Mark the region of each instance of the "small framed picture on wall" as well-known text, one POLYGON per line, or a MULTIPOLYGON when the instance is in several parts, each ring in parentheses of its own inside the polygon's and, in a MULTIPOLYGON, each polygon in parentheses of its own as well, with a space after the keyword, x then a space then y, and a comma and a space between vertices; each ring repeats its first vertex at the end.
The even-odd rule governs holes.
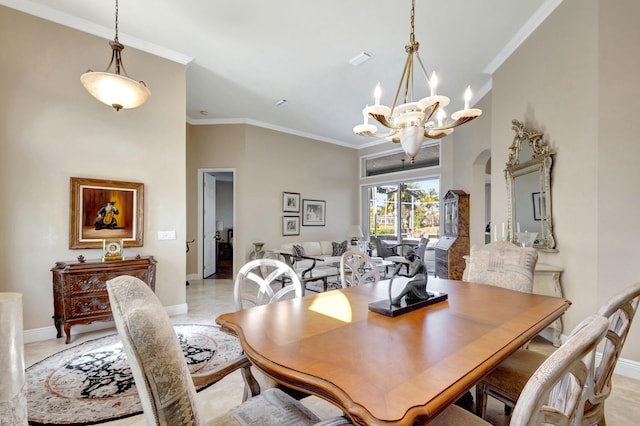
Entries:
POLYGON ((325 226, 326 208, 326 201, 322 200, 315 200, 303 199, 302 202, 302 208, 303 212, 302 219, 302 226, 325 226))
POLYGON ((300 234, 300 216, 283 216, 283 236, 296 236, 300 234))
POLYGON ((283 192, 283 212, 293 212, 300 213, 300 193, 287 192, 283 192))

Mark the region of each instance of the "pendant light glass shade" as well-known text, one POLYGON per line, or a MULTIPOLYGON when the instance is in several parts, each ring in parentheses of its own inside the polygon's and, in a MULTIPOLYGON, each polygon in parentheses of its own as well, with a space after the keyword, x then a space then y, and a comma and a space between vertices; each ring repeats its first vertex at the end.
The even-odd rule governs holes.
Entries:
POLYGON ((105 104, 113 107, 117 110, 135 108, 145 103, 151 94, 149 90, 143 82, 139 82, 122 75, 106 72, 100 72, 88 71, 80 77, 82 83, 86 90, 94 97, 101 102, 105 104))
POLYGON ((122 62, 121 53, 125 46, 118 41, 118 0, 115 0, 115 39, 109 43, 112 49, 112 56, 106 70, 102 72, 96 72, 89 70, 85 73, 81 75, 80 80, 87 91, 95 98, 101 102, 114 108, 118 111, 121 109, 128 109, 135 108, 145 103, 151 93, 143 81, 137 81, 129 78, 122 62), (110 71, 113 65, 113 72, 110 71))

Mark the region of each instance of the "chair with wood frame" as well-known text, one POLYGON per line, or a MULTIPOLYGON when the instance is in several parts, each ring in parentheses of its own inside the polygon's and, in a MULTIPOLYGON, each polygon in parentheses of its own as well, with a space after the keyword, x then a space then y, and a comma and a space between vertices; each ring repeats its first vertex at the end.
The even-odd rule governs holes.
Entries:
MULTIPOLYGON (((567 426, 581 423, 585 402, 588 397, 594 374, 595 350, 607 332, 609 322, 605 317, 595 314, 582 321, 565 343, 546 359, 534 373, 524 387, 520 399, 516 404, 510 420, 510 426, 530 426, 540 424, 546 424, 567 426)), ((456 425, 474 426, 481 425, 491 425, 487 421, 456 405, 452 405, 430 423, 431 426, 456 425)))
MULTIPOLYGON (((640 283, 636 283, 613 296, 598 310, 599 314, 609 319, 609 327, 604 344, 601 360, 596 367, 592 392, 588 397, 583 418, 583 425, 605 424, 604 413, 604 403, 611 391, 611 377, 625 341, 640 300, 640 283)), ((524 349, 520 349, 504 361, 494 370, 480 382, 476 386, 476 413, 480 416, 484 417, 486 410, 486 397, 490 396, 502 402, 508 407, 514 407, 521 396, 522 389, 533 373, 546 359, 545 355, 535 351, 524 349)))
POLYGON ((374 243, 375 243, 377 256, 382 258, 385 260, 393 262, 397 265, 397 269, 399 270, 405 265, 408 274, 409 271, 409 261, 404 256, 404 252, 399 252, 398 250, 405 250, 415 248, 415 244, 404 243, 400 244, 391 244, 383 240, 379 237, 373 237, 374 243))
POLYGON ((226 426, 252 424, 280 426, 285 425, 349 424, 344 418, 336 418, 323 422, 312 412, 302 404, 278 389, 267 389, 259 395, 255 395, 233 409, 205 422, 199 414, 194 383, 199 385, 214 383, 236 369, 250 366, 250 362, 244 356, 210 373, 205 373, 195 376, 190 375, 182 350, 168 315, 153 291, 142 280, 129 276, 121 276, 107 282, 107 289, 117 331, 121 338, 140 398, 147 425, 169 425, 192 426, 205 424, 226 426))

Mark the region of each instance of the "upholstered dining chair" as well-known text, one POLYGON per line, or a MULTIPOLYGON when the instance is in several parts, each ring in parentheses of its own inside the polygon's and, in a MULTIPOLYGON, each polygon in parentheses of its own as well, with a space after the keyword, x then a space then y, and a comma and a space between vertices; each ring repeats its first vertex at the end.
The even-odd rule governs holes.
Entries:
MULTIPOLYGON (((205 424, 198 411, 194 380, 190 374, 181 348, 170 320, 164 308, 154 293, 143 281, 131 276, 121 276, 107 282, 107 290, 116 327, 121 338, 141 401, 147 425, 193 426, 205 424)), ((206 424, 227 426, 253 424, 281 426, 287 425, 345 424, 345 418, 330 419, 334 422, 320 423, 320 419, 302 404, 278 389, 271 388, 253 397, 228 412, 207 421, 206 424)), ((234 361, 232 365, 227 365, 213 373, 202 374, 196 379, 203 382, 208 378, 212 384, 239 366, 251 364, 244 356, 240 361, 234 361)))
MULTIPOLYGON (((636 283, 613 296, 598 310, 598 314, 609 319, 609 327, 602 352, 602 357, 596 367, 593 388, 584 407, 583 425, 605 424, 604 417, 604 403, 611 391, 611 378, 615 367, 640 301, 640 283, 636 283)), ((520 349, 504 361, 480 382, 476 386, 476 411, 479 416, 484 417, 486 412, 486 399, 490 396, 502 402, 508 407, 513 407, 521 396, 522 389, 534 372, 546 359, 545 355, 535 351, 524 349, 520 349)))
POLYGON ((374 261, 365 253, 358 249, 351 249, 342 254, 340 264, 340 278, 342 287, 356 286, 366 282, 374 282, 380 280, 380 272, 374 261))
MULTIPOLYGON (((595 314, 583 320, 567 341, 544 361, 531 377, 524 387, 521 399, 517 402, 510 420, 510 426, 527 426, 541 424, 546 424, 567 426, 580 423, 586 399, 590 389, 588 385, 593 381, 595 350, 605 336, 609 322, 605 317, 595 314)), ((491 424, 483 419, 460 407, 452 405, 430 423, 431 426, 454 425, 474 426, 491 424)))
POLYGON ((282 261, 271 258, 254 259, 244 265, 239 271, 234 281, 234 303, 237 310, 259 305, 269 304, 287 297, 303 297, 303 288, 297 273, 292 268, 282 261))
POLYGON ((414 246, 410 244, 391 244, 386 242, 378 237, 373 237, 375 243, 377 256, 382 258, 385 260, 393 262, 397 265, 397 268, 402 268, 404 265, 409 273, 409 261, 404 257, 404 253, 397 250, 403 250, 404 247, 412 248, 414 246))
POLYGON ((519 291, 531 293, 533 286, 533 276, 538 257, 537 251, 531 247, 520 247, 510 242, 504 241, 499 241, 488 244, 472 246, 468 262, 463 275, 463 280, 467 281, 492 285, 519 291))

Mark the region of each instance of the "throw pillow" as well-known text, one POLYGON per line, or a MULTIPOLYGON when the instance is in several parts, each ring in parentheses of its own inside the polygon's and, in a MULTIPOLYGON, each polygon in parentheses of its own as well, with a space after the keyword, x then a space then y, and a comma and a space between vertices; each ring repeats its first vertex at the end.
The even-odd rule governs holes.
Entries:
POLYGON ((292 246, 293 252, 293 254, 296 256, 305 256, 305 251, 301 244, 295 244, 292 246))
POLYGON ((332 256, 340 256, 347 251, 347 240, 344 240, 344 241, 340 243, 336 242, 332 242, 332 256))

